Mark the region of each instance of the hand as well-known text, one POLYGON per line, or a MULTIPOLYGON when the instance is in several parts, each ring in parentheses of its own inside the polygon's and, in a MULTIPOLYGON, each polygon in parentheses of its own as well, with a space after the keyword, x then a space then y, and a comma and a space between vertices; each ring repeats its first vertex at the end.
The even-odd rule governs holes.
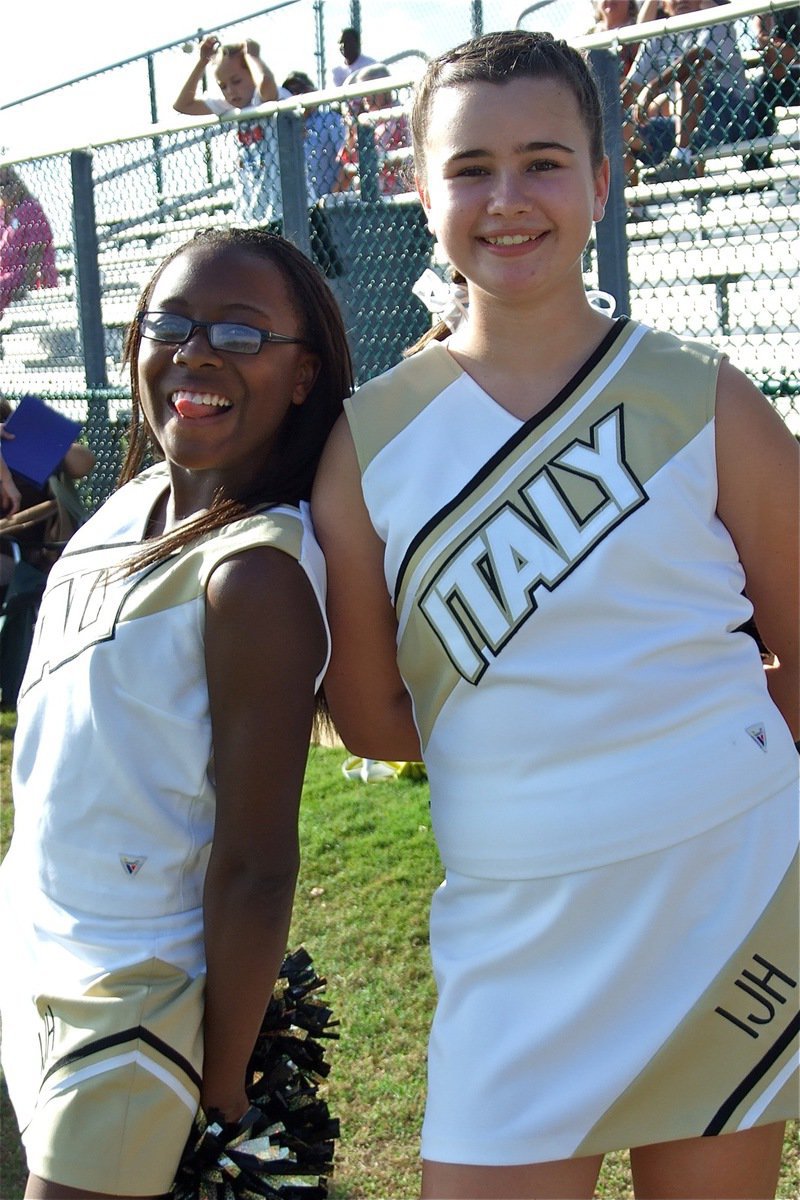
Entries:
MULTIPOLYGON (((20 493, 15 484, 11 473, 4 460, 0 456, 0 508, 6 517, 12 516, 18 512, 20 508, 21 498, 20 493)), ((9 437, 14 435, 3 435, 9 437)))
POLYGON ((201 1106, 209 1122, 216 1121, 224 1126, 238 1123, 250 1109, 250 1102, 243 1088, 239 1094, 229 1096, 223 1103, 207 1102, 206 1096, 201 1098, 201 1106))
POLYGON ((252 39, 247 39, 244 43, 244 49, 245 53, 252 57, 257 58, 260 56, 260 47, 259 43, 252 39))
POLYGON ((205 66, 209 63, 219 48, 220 42, 216 35, 211 34, 205 37, 201 43, 199 49, 199 54, 200 60, 205 66))

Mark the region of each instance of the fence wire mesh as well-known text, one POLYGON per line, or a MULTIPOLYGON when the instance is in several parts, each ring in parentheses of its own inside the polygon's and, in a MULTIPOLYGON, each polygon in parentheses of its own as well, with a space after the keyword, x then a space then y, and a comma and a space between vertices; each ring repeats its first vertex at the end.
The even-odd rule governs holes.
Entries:
MULTIPOLYGON (((92 507, 106 496, 116 476, 130 393, 121 360, 124 333, 141 290, 164 255, 210 223, 260 224, 287 233, 319 264, 343 310, 360 382, 389 367, 429 325, 431 317, 411 289, 427 266, 445 271, 413 190, 407 117, 411 55, 388 65, 391 73, 339 98, 301 93, 251 113, 201 121, 175 117, 127 139, 0 164, 0 180, 22 183, 17 223, 26 226, 9 261, 28 262, 26 245, 38 244, 35 272, 20 271, 4 287, 0 325, 0 390, 12 401, 33 392, 82 422, 98 461, 85 492, 92 507)), ((606 133, 617 181, 609 210, 585 256, 586 285, 614 292, 620 310, 681 335, 714 341, 765 390, 796 432, 800 433, 800 369, 797 353, 800 312, 798 223, 800 219, 800 12, 797 7, 725 21, 722 5, 709 14, 634 31, 578 38, 593 22, 590 9, 554 0, 539 15, 489 0, 482 7, 483 28, 548 26, 561 33, 569 15, 575 43, 598 48, 612 114, 606 133)), ((452 0, 453 23, 441 31, 427 28, 423 5, 400 4, 415 38, 393 40, 431 54, 470 35, 476 6, 452 0)), ((326 44, 333 45, 350 9, 328 3, 326 44)), ((363 5, 364 51, 376 9, 363 5)), ((391 2, 383 5, 381 20, 395 21, 391 2)))

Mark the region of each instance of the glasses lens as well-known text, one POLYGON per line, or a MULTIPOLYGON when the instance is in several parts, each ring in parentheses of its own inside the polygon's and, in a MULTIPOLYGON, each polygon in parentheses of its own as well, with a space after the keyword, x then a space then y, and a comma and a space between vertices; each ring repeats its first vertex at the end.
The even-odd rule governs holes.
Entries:
POLYGON ((176 344, 180 344, 186 340, 190 334, 192 323, 188 318, 177 314, 148 312, 143 315, 141 322, 141 331, 143 335, 154 340, 176 344))
POLYGON ((209 328, 210 342, 214 349, 224 351, 248 354, 255 354, 261 349, 262 340, 259 331, 249 326, 232 323, 214 323, 209 328))

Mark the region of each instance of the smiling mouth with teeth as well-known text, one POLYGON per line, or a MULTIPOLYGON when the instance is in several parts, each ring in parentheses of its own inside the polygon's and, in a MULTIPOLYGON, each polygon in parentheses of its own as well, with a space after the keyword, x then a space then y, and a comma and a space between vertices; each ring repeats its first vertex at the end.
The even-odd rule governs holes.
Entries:
POLYGON ((482 239, 492 245, 508 246, 515 245, 519 245, 537 240, 535 235, 529 235, 517 234, 519 235, 487 236, 482 239))
POLYGON ((181 391, 173 393, 172 400, 173 406, 180 417, 196 419, 216 415, 233 407, 232 402, 225 397, 217 394, 209 394, 181 391))

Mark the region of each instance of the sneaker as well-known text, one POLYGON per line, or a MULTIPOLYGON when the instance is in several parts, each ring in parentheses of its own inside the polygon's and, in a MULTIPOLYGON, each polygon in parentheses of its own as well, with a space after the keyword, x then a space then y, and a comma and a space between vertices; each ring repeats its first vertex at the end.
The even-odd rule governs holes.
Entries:
POLYGON ((641 179, 643 184, 649 184, 675 181, 689 178, 694 176, 695 172, 694 164, 681 157, 671 156, 658 165, 642 173, 641 179))
POLYGON ((369 783, 378 782, 397 778, 399 764, 381 760, 349 756, 342 765, 342 773, 348 780, 369 783))
POLYGON ((365 783, 373 783, 397 778, 397 769, 395 764, 380 760, 376 760, 365 758, 360 775, 361 781, 365 783))

